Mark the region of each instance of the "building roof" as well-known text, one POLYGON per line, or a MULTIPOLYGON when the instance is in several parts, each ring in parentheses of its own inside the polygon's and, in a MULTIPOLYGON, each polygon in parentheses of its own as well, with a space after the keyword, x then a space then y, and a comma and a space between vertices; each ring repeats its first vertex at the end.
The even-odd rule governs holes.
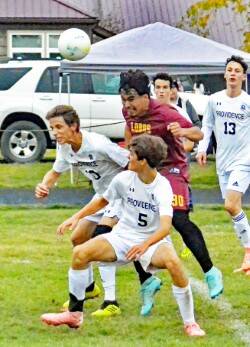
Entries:
MULTIPOLYGON (((175 27, 181 25, 185 21, 187 10, 199 0, 67 0, 66 2, 75 4, 91 15, 98 17, 100 20, 99 25, 112 33, 119 33, 137 27, 156 22, 161 22, 175 27)), ((239 49, 243 43, 243 32, 249 30, 249 25, 247 21, 247 13, 235 13, 231 7, 226 7, 228 8, 220 9, 213 13, 213 19, 209 25, 209 33, 208 38, 239 49)), ((184 29, 195 33, 195 29, 186 26, 184 29)), ((243 0, 245 4, 249 6, 249 0, 243 0)))
POLYGON ((64 20, 71 19, 88 21, 97 21, 96 18, 87 14, 80 8, 75 4, 73 7, 68 1, 62 0, 0 0, 0 23, 6 23, 15 21, 18 22, 27 22, 31 19, 35 18, 39 21, 48 21, 53 18, 64 20))

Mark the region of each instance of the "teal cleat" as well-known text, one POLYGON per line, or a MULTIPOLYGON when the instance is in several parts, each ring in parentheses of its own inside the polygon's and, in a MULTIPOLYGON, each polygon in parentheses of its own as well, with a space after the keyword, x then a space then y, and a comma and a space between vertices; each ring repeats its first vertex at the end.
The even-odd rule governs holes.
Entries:
POLYGON ((158 278, 154 276, 152 276, 146 280, 142 285, 141 290, 141 296, 143 303, 140 314, 143 316, 148 316, 151 312, 152 309, 154 305, 154 295, 155 295, 157 291, 159 291, 162 284, 162 281, 158 278))
POLYGON ((213 266, 206 274, 205 272, 205 279, 207 283, 210 297, 212 298, 210 299, 214 299, 220 295, 223 291, 223 283, 222 274, 220 270, 213 266))

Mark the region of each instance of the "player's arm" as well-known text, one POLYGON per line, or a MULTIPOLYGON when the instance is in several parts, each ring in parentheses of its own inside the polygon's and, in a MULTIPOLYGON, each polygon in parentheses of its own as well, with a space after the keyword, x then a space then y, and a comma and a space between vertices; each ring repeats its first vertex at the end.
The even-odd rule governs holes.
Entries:
POLYGON ((211 97, 206 108, 203 119, 203 123, 201 131, 203 132, 204 136, 202 141, 200 141, 198 146, 196 158, 198 163, 202 166, 206 164, 207 158, 207 154, 206 154, 212 133, 214 125, 214 121, 213 112, 212 102, 211 97))
POLYGON ((125 140, 125 144, 127 148, 129 144, 131 139, 132 139, 132 135, 130 130, 126 124, 124 136, 125 140))
POLYGON ((167 129, 171 132, 174 137, 183 137, 193 142, 197 142, 203 139, 203 134, 200 128, 196 126, 186 128, 182 127, 180 123, 178 122, 173 122, 169 124, 167 129))
POLYGON ((170 234, 170 230, 172 222, 172 217, 165 215, 164 215, 160 217, 160 226, 158 230, 154 233, 145 241, 141 244, 133 247, 130 250, 127 254, 127 259, 129 260, 133 260, 138 259, 141 255, 145 253, 150 246, 156 243, 164 238, 168 235, 170 234))
POLYGON ((66 220, 61 224, 59 226, 57 229, 57 234, 64 234, 67 229, 71 231, 75 228, 80 220, 85 217, 96 213, 96 212, 105 207, 108 203, 108 201, 102 197, 95 199, 90 202, 86 205, 80 210, 71 217, 66 220))
POLYGON ((41 199, 39 198, 44 198, 48 196, 50 191, 50 188, 54 186, 54 185, 60 177, 61 173, 57 172, 52 169, 51 170, 47 172, 43 178, 42 182, 38 183, 35 189, 35 194, 36 198, 41 199))

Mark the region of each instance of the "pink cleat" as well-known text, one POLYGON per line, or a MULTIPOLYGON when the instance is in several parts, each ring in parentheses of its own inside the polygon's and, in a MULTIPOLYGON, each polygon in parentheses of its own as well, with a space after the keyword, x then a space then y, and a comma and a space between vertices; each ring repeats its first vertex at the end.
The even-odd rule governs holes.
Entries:
POLYGON ((250 250, 248 249, 245 254, 241 267, 241 268, 234 270, 234 272, 243 272, 248 276, 250 276, 250 250))
POLYGON ((48 325, 58 326, 61 325, 67 325, 71 328, 72 328, 76 329, 80 327, 83 322, 83 313, 81 312, 72 312, 66 311, 62 313, 47 313, 42 315, 41 318, 42 322, 48 325))
POLYGON ((246 251, 243 261, 242 265, 241 267, 243 271, 244 271, 246 275, 250 275, 250 251, 246 251))
POLYGON ((191 324, 187 324, 184 326, 184 330, 187 335, 193 337, 191 336, 195 336, 199 337, 204 336, 206 335, 204 329, 203 331, 197 323, 189 323, 191 324))

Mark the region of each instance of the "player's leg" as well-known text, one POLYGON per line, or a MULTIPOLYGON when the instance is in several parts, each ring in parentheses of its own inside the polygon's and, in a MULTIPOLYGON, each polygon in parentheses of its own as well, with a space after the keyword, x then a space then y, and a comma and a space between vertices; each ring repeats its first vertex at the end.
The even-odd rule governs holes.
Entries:
POLYGON ((44 314, 41 318, 44 323, 55 326, 65 324, 72 328, 77 328, 83 323, 83 307, 85 296, 85 291, 89 284, 89 275, 88 266, 91 261, 97 261, 112 262, 116 260, 116 254, 110 242, 102 238, 96 238, 88 241, 83 244, 76 246, 73 250, 73 254, 71 267, 69 271, 69 310, 65 312, 56 314, 44 314))
MULTIPOLYGON (((104 300, 99 309, 90 314, 95 317, 108 317, 117 315, 122 314, 118 303, 116 299, 116 292, 115 294, 116 284, 115 278, 116 272, 116 265, 99 265, 99 270, 102 281, 103 289, 104 287, 104 300)), ((103 216, 96 228, 94 232, 93 237, 111 232, 113 226, 118 223, 118 219, 114 217, 103 216)))
POLYGON ((158 268, 163 269, 167 269, 171 276, 173 284, 172 286, 173 294, 177 302, 181 316, 183 320, 185 332, 190 336, 203 336, 206 334, 198 325, 195 320, 194 313, 194 309, 193 298, 190 284, 183 267, 181 262, 173 246, 171 243, 163 242, 156 248, 151 258, 151 265, 158 268))
POLYGON ((241 268, 239 270, 244 271, 246 275, 250 275, 250 228, 248 219, 245 213, 242 209, 242 197, 248 187, 250 183, 250 172, 234 171, 224 177, 220 177, 220 184, 222 193, 225 200, 225 207, 226 211, 230 214, 235 231, 238 238, 241 244, 245 251, 245 253, 241 268))
MULTIPOLYGON (((82 218, 84 219, 80 220, 77 226, 71 235, 71 241, 73 246, 76 246, 85 242, 89 240, 92 236, 96 228, 97 220, 89 218, 82 218)), ((97 285, 94 280, 93 273, 93 269, 91 264, 88 269, 89 273, 89 281, 90 285, 86 288, 85 299, 85 300, 90 299, 92 299, 99 296, 101 292, 100 288, 97 285)), ((70 301, 66 301, 63 305, 63 310, 68 310, 69 302, 70 301)))
POLYGON ((207 283, 210 297, 213 299, 219 296, 223 291, 223 286, 222 275, 219 269, 214 266, 211 259, 204 239, 201 231, 189 218, 189 213, 186 211, 174 211, 172 223, 176 230, 179 232, 188 248, 189 248, 200 265, 205 275, 205 279, 207 283))

